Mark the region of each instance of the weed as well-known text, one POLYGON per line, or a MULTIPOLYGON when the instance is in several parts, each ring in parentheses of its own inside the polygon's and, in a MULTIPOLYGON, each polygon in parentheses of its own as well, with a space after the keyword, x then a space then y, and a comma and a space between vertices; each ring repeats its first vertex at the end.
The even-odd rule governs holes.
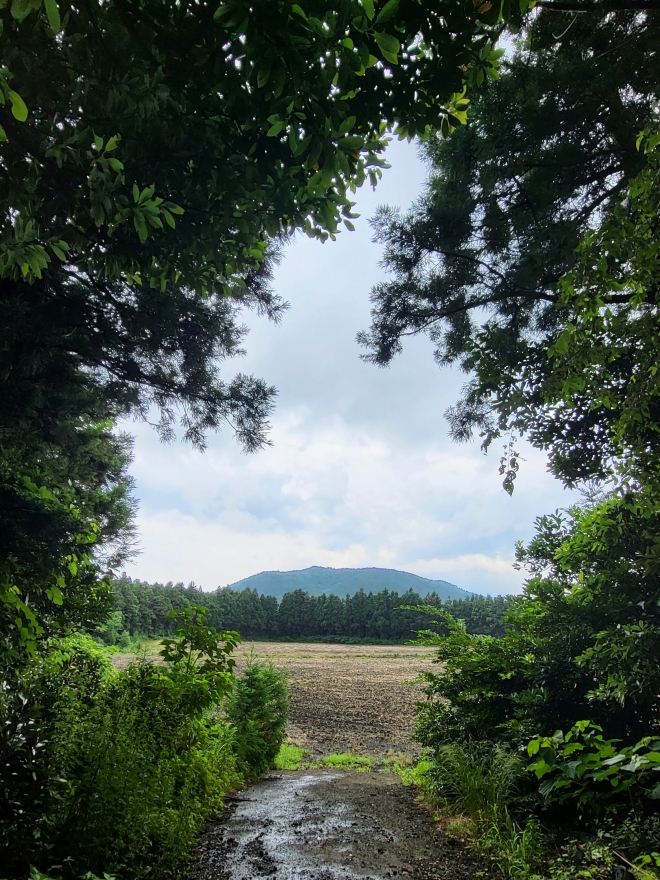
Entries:
POLYGON ((285 742, 281 746, 279 751, 275 759, 274 766, 276 770, 296 770, 300 769, 304 761, 310 755, 307 751, 300 747, 294 744, 285 742))
POLYGON ((356 770, 362 772, 370 772, 373 768, 373 760, 369 757, 361 756, 348 753, 341 753, 328 755, 320 759, 319 766, 326 767, 332 767, 350 769, 356 770))

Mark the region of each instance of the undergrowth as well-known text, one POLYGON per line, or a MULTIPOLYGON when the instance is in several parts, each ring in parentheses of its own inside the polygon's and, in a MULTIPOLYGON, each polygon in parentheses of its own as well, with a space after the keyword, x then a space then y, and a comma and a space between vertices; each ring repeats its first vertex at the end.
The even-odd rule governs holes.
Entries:
POLYGON ((27 668, 11 689, 0 690, 0 759, 4 768, 0 823, 1 876, 13 880, 42 876, 65 880, 82 877, 116 875, 118 880, 159 880, 176 875, 191 856, 202 824, 222 809, 225 796, 271 767, 283 739, 289 694, 285 677, 270 664, 252 660, 241 677, 234 677, 231 655, 237 634, 219 633, 205 625, 201 609, 182 612, 174 638, 164 640, 163 664, 157 665, 142 658, 119 673, 109 662, 105 652, 90 637, 78 635, 52 643, 42 657, 27 668))

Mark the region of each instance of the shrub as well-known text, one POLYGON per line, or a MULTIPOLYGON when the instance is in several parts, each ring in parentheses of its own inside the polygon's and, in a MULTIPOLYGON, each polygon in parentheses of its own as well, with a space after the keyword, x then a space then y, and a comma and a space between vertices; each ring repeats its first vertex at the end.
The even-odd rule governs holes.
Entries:
POLYGON ((276 757, 284 740, 289 708, 289 693, 286 671, 277 668, 271 661, 263 661, 250 657, 241 675, 237 679, 232 693, 226 702, 225 715, 235 731, 235 748, 248 776, 257 776, 274 766, 276 757))
POLYGON ((605 739, 599 726, 586 721, 576 723, 566 734, 559 730, 551 737, 537 737, 528 743, 528 755, 536 759, 528 767, 542 782, 539 791, 548 802, 564 803, 570 801, 577 803, 581 812, 587 811, 597 815, 606 811, 629 810, 632 803, 640 804, 645 798, 660 802, 660 737, 647 737, 633 746, 622 747, 619 740, 605 739))
POLYGON ((25 669, 19 686, 2 692, 3 729, 2 757, 16 768, 10 791, 3 791, 3 867, 10 876, 26 876, 29 869, 71 877, 108 872, 135 878, 148 870, 153 878, 169 876, 191 851, 201 824, 222 806, 223 794, 244 782, 235 751, 235 731, 217 719, 216 705, 231 688, 233 660, 229 657, 238 637, 206 627, 203 609, 191 607, 180 615, 174 638, 168 640, 163 651, 165 665, 160 667, 142 660, 117 673, 94 641, 80 636, 53 644, 49 653, 25 669))

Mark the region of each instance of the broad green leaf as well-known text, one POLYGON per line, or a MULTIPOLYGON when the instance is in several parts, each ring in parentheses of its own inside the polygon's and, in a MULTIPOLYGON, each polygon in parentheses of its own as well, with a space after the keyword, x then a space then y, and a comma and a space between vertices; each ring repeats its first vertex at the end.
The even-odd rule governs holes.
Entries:
POLYGON ((379 32, 374 35, 380 49, 384 58, 394 64, 398 64, 398 53, 400 50, 400 43, 395 37, 389 34, 379 32))
POLYGON ((4 128, 0 125, 0 142, 7 141, 8 139, 4 128))
POLYGON ((229 5, 221 5, 216 10, 213 17, 216 22, 231 10, 229 5))
POLYGON ((23 21, 34 8, 38 8, 39 3, 36 7, 32 0, 12 0, 11 9, 11 16, 18 21, 23 21))
POLYGON ((344 136, 352 129, 356 122, 356 116, 353 115, 346 118, 341 124, 338 132, 340 136, 344 136))
POLYGON ((60 32, 61 28, 61 18, 56 0, 44 0, 44 5, 49 24, 51 28, 56 34, 60 32))
POLYGON ((103 147, 103 140, 100 136, 96 135, 94 135, 94 146, 97 152, 101 152, 101 151, 103 147))
POLYGON ((375 12, 374 4, 373 0, 359 0, 369 20, 373 20, 375 12))
POLYGON ((297 4, 293 4, 291 8, 291 11, 296 14, 300 16, 304 19, 307 20, 307 16, 303 9, 297 4))
POLYGON ((376 19, 376 24, 381 24, 393 18, 398 10, 400 0, 388 0, 388 1, 378 15, 376 19))
POLYGON ((20 95, 16 92, 12 90, 8 90, 8 96, 12 106, 12 115, 19 121, 23 122, 27 120, 28 114, 28 109, 20 95))

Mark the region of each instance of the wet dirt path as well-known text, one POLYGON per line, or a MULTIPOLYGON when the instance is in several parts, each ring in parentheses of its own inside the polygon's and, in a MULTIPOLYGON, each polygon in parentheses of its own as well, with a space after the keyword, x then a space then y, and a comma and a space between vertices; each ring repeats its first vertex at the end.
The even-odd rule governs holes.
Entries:
POLYGON ((210 826, 201 839, 199 860, 192 874, 192 880, 251 880, 262 877, 271 877, 277 880, 383 880, 394 877, 421 880, 467 880, 475 877, 475 870, 463 851, 440 833, 426 810, 415 802, 415 791, 402 785, 395 775, 383 773, 363 773, 328 770, 302 770, 272 775, 254 785, 230 803, 222 820, 210 826))

